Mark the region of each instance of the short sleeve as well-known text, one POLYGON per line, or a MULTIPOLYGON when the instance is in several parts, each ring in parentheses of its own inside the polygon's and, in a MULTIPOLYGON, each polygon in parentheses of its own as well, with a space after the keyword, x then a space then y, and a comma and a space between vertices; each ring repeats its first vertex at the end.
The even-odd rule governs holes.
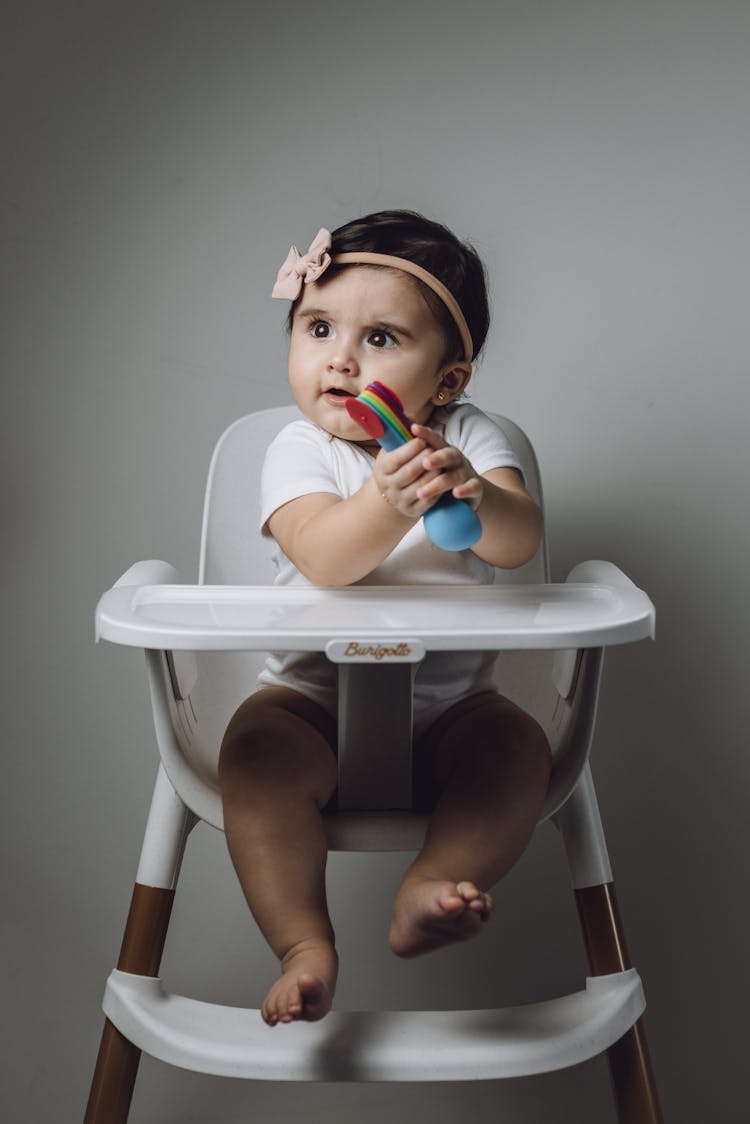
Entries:
POLYGON ((261 483, 261 533, 268 535, 267 522, 271 515, 284 504, 303 495, 325 492, 341 495, 334 466, 326 448, 328 437, 304 419, 288 424, 269 445, 262 470, 261 483))
POLYGON ((503 430, 490 418, 475 406, 468 404, 464 404, 449 412, 445 423, 444 438, 447 443, 457 448, 467 457, 478 474, 484 474, 492 469, 506 467, 515 468, 523 477, 523 470, 518 457, 503 430))

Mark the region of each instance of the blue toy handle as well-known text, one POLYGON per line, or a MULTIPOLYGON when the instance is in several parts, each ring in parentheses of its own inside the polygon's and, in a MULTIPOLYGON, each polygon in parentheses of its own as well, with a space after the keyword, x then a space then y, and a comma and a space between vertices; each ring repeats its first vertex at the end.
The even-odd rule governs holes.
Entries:
MULTIPOLYGON (((478 541, 482 533, 481 523, 475 512, 466 501, 456 498, 450 493, 444 493, 434 505, 426 511, 423 517, 426 532, 431 541, 441 549, 459 551, 470 548, 478 541)), ((384 432, 377 442, 387 451, 393 451, 404 443, 401 438, 386 426, 384 432)))
POLYGON ((423 517, 426 532, 431 541, 437 546, 446 550, 459 551, 470 548, 478 541, 482 533, 481 523, 476 513, 466 501, 456 498, 450 493, 444 493, 434 505, 426 511, 423 517))

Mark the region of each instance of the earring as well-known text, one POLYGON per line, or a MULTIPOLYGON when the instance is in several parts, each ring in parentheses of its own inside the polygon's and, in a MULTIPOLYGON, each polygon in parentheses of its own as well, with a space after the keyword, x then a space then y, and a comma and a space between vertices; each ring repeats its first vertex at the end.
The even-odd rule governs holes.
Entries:
POLYGON ((437 393, 437 398, 439 402, 443 402, 445 398, 445 394, 442 390, 437 393))

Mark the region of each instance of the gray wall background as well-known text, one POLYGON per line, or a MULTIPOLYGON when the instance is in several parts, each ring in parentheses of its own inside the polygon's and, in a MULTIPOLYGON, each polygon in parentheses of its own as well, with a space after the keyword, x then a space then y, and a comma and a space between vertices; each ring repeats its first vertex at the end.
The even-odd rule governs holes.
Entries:
MULTIPOLYGON (((116 957, 157 763, 141 657, 92 642, 96 598, 134 559, 163 556, 194 580, 204 477, 214 442, 228 423, 247 410, 288 401, 282 310, 267 293, 291 240, 306 246, 317 229, 386 206, 417 207, 474 240, 489 263, 494 293, 494 327, 473 400, 516 418, 533 437, 545 471, 554 576, 588 556, 616 560, 656 601, 658 640, 609 654, 594 765, 632 955, 647 984, 647 1025, 668 1122, 745 1120, 748 900, 739 893, 748 841, 747 656, 748 345, 750 9, 742 2, 572 0, 381 3, 40 2, 3 4, 3 181, 2 202, 5 671, 2 955, 5 1061, 0 1100, 6 1120, 73 1124, 81 1118, 99 1037, 101 988, 116 957)), ((340 1006, 468 1006, 527 1001, 579 986, 585 968, 558 842, 546 827, 500 891, 495 933, 476 945, 405 965, 385 951, 389 902, 404 859, 334 858, 331 896, 343 954, 340 1006)), ((527 1081, 466 1086, 255 1086, 183 1073, 144 1059, 133 1105, 133 1123, 266 1120, 407 1121, 422 1106, 437 1124, 457 1120, 612 1121, 605 1063, 527 1081)), ((229 1003, 258 1005, 274 965, 248 919, 218 833, 204 826, 192 835, 163 968, 170 988, 229 1003)))

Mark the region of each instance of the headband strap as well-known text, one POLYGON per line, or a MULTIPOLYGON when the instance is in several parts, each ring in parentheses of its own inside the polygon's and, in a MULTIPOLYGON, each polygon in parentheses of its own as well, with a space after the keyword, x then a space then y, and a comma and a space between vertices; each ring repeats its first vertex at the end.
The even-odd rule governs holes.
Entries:
POLYGON ((450 312, 459 331, 464 350, 465 359, 471 364, 473 353, 473 342, 467 323, 458 303, 445 285, 427 270, 405 258, 373 252, 348 252, 334 255, 331 260, 333 265, 354 264, 370 264, 392 267, 408 273, 423 282, 441 299, 450 312))
POLYGON ((368 264, 392 267, 408 273, 421 281, 440 298, 449 311, 459 331, 466 360, 471 363, 473 355, 473 343, 467 323, 458 303, 446 286, 427 270, 405 258, 374 252, 349 252, 338 254, 331 258, 328 252, 331 246, 331 233, 322 227, 306 254, 300 254, 296 247, 292 246, 286 259, 279 271, 271 297, 294 300, 298 297, 303 285, 318 280, 330 265, 368 264))

